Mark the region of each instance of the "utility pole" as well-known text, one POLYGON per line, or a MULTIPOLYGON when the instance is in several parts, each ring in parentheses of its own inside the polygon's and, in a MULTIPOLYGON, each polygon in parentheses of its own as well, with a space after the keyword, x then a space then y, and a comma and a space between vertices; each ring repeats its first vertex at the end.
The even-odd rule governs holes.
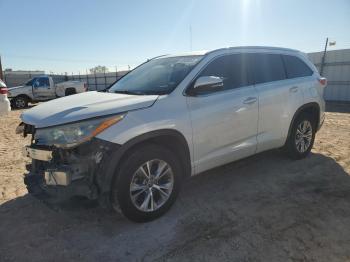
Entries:
POLYGON ((2 66, 1 59, 1 55, 0 57, 0 79, 3 80, 4 79, 3 74, 2 66))
POLYGON ((328 38, 327 36, 325 46, 322 58, 320 69, 320 73, 321 77, 323 75, 323 71, 324 67, 326 54, 327 50, 328 42, 328 38))

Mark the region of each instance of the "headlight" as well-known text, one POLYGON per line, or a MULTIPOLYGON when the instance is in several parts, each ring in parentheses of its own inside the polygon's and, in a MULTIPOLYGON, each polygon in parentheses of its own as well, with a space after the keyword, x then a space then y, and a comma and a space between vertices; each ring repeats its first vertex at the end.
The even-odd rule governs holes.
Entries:
POLYGON ((122 120, 125 115, 120 115, 106 118, 102 118, 84 121, 74 123, 60 126, 45 128, 36 130, 34 137, 38 145, 54 145, 58 147, 65 148, 70 148, 89 140, 93 137, 100 133, 112 125, 122 120))

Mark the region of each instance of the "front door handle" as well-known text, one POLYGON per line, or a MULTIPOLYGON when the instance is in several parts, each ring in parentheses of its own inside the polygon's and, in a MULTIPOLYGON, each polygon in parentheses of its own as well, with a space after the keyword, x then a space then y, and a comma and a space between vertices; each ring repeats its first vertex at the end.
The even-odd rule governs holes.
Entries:
POLYGON ((294 86, 290 88, 289 91, 293 93, 297 92, 298 91, 298 87, 296 86, 294 86))
POLYGON ((242 102, 245 104, 252 104, 256 102, 257 100, 257 98, 255 97, 249 97, 242 102))

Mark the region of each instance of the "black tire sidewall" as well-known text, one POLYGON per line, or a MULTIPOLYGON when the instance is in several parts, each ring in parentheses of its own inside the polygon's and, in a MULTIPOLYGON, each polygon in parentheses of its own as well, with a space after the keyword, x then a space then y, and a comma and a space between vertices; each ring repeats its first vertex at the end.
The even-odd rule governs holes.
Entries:
POLYGON ((131 220, 135 222, 145 222, 153 220, 159 217, 169 210, 176 199, 179 192, 182 180, 181 168, 180 163, 176 155, 166 148, 156 145, 149 144, 151 145, 145 145, 134 150, 124 159, 123 163, 120 167, 117 177, 113 182, 111 192, 111 196, 112 206, 114 201, 118 201, 119 206, 124 215, 131 220), (174 183, 172 192, 166 203, 161 207, 155 211, 151 212, 142 212, 133 205, 130 195, 130 185, 133 174, 142 164, 153 159, 161 159, 168 163, 172 169, 174 176, 174 183))
POLYGON ((302 114, 298 117, 297 117, 293 124, 289 138, 288 137, 287 149, 290 156, 295 159, 300 159, 304 158, 309 154, 312 149, 314 143, 316 131, 316 127, 314 119, 308 114, 302 114), (301 122, 305 121, 305 120, 310 122, 312 127, 312 138, 311 143, 309 147, 306 151, 302 153, 297 150, 295 142, 295 138, 297 130, 298 127, 301 122))
POLYGON ((15 108, 22 109, 26 108, 28 105, 28 99, 24 98, 26 97, 21 97, 22 96, 18 97, 15 97, 14 100, 13 104, 15 108), (17 106, 17 102, 18 100, 22 100, 24 101, 24 105, 23 107, 19 107, 17 106))
POLYGON ((76 94, 76 90, 72 88, 67 88, 65 92, 65 96, 68 96, 76 94))

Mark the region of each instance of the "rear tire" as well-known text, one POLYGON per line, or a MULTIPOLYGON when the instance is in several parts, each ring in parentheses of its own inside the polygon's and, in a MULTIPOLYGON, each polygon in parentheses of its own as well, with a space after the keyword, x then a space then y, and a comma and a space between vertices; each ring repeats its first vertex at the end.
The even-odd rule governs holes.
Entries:
POLYGON ((17 96, 19 97, 15 97, 12 102, 12 106, 15 108, 19 109, 23 109, 28 107, 28 102, 29 102, 28 98, 27 98, 24 96, 17 96))
POLYGON ((294 159, 301 159, 306 157, 310 152, 313 146, 315 137, 316 130, 315 121, 313 117, 308 114, 304 113, 298 116, 294 122, 289 136, 285 146, 287 152, 290 157, 294 159))
POLYGON ((76 90, 73 88, 67 88, 65 91, 65 96, 67 96, 71 95, 76 94, 76 90))
POLYGON ((159 217, 169 210, 176 199, 180 189, 182 180, 182 169, 179 161, 175 154, 166 148, 161 146, 151 144, 147 144, 137 148, 131 152, 124 158, 119 170, 113 182, 111 192, 111 200, 113 208, 117 211, 119 206, 123 214, 129 219, 135 222, 145 222, 153 220, 159 217))

